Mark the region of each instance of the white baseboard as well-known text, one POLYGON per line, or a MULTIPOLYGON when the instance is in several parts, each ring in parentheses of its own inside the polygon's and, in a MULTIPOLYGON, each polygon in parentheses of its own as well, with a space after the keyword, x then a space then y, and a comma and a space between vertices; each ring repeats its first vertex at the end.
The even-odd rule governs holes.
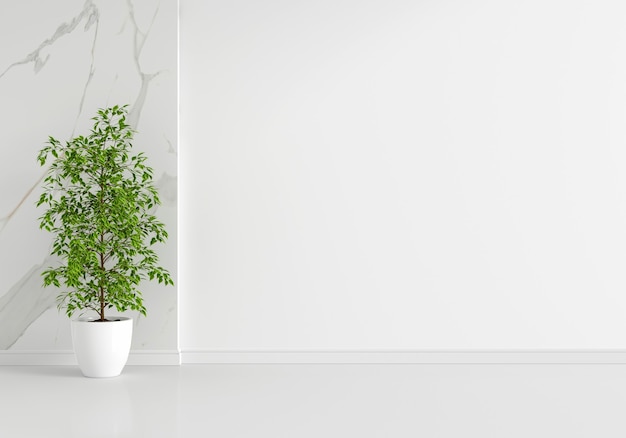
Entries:
MULTIPOLYGON (((158 365, 203 364, 626 364, 626 350, 548 350, 476 351, 279 351, 187 350, 180 352, 173 350, 133 350, 129 356, 128 365, 158 365)), ((32 351, 24 350, 0 350, 0 365, 76 365, 76 358, 71 350, 32 351)))
POLYGON ((180 352, 176 350, 136 350, 130 352, 127 365, 181 365, 180 352))
MULTIPOLYGON (((0 366, 7 365, 77 365, 76 358, 72 350, 31 351, 29 350, 4 350, 0 352, 0 366)), ((134 350, 130 352, 127 365, 180 365, 180 353, 175 350, 134 350)))
POLYGON ((521 350, 509 351, 231 351, 209 350, 182 350, 181 355, 181 364, 626 364, 626 350, 566 350, 525 351, 521 350))

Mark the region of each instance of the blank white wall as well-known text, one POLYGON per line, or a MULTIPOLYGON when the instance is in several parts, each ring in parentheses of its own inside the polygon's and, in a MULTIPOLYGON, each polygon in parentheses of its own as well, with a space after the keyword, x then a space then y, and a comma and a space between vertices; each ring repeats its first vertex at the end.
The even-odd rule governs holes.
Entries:
POLYGON ((571 1, 561 0, 501 1, 319 0, 315 1, 255 0, 202 1, 180 0, 180 341, 182 349, 503 349, 526 348, 625 348, 626 312, 626 127, 626 4, 619 1, 571 1))

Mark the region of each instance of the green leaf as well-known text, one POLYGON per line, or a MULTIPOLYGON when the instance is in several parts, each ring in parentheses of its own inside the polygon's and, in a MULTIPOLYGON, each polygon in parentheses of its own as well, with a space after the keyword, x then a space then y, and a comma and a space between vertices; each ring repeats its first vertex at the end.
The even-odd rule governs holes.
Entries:
POLYGON ((149 210, 159 204, 158 193, 152 182, 153 169, 146 164, 147 157, 142 153, 132 154, 133 129, 126 123, 127 105, 109 108, 99 109, 89 136, 77 136, 63 145, 57 140, 49 136, 48 144, 41 149, 37 157, 40 165, 44 165, 50 155, 53 159, 42 183, 43 192, 36 202, 37 207, 47 208, 39 220, 40 228, 53 233, 55 238, 50 252, 61 259, 60 266, 46 270, 43 275, 44 285, 60 288, 57 304, 70 316, 77 310, 91 310, 99 312, 102 307, 123 311, 129 309, 145 314, 141 292, 138 288, 143 279, 157 280, 161 284, 173 285, 173 281, 166 270, 159 265, 156 253, 148 248, 157 243, 164 243, 168 237, 164 227, 149 210))

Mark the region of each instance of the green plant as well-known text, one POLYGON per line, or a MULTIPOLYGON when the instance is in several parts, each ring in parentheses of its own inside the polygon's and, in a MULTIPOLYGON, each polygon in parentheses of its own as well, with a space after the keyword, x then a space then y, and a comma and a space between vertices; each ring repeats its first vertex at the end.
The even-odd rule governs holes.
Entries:
POLYGON ((63 144, 52 136, 38 154, 38 161, 43 167, 51 157, 51 164, 43 182, 43 191, 36 206, 47 205, 47 210, 39 219, 41 228, 55 234, 51 253, 61 259, 60 266, 47 268, 42 274, 44 286, 52 285, 62 289, 57 299, 59 309, 64 307, 69 318, 77 310, 92 310, 98 313, 100 321, 106 321, 105 310, 114 307, 118 311, 134 310, 146 315, 141 292, 138 288, 142 280, 156 280, 167 285, 174 285, 169 272, 158 264, 158 257, 152 246, 166 241, 168 236, 164 226, 151 212, 160 202, 157 191, 152 182, 153 169, 145 164, 146 157, 143 153, 131 154, 133 131, 126 122, 127 106, 116 106, 98 110, 91 133, 87 136, 78 136, 63 144))

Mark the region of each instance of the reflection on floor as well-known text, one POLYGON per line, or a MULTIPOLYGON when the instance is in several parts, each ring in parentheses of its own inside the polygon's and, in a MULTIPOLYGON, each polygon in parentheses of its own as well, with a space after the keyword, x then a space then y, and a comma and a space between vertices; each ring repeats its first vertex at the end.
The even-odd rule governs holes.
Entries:
POLYGON ((626 437, 626 365, 184 365, 179 367, 127 366, 122 376, 112 379, 84 379, 76 367, 0 367, 0 436, 13 438, 100 437, 207 437, 302 438, 359 437, 460 437, 465 438, 626 437))

